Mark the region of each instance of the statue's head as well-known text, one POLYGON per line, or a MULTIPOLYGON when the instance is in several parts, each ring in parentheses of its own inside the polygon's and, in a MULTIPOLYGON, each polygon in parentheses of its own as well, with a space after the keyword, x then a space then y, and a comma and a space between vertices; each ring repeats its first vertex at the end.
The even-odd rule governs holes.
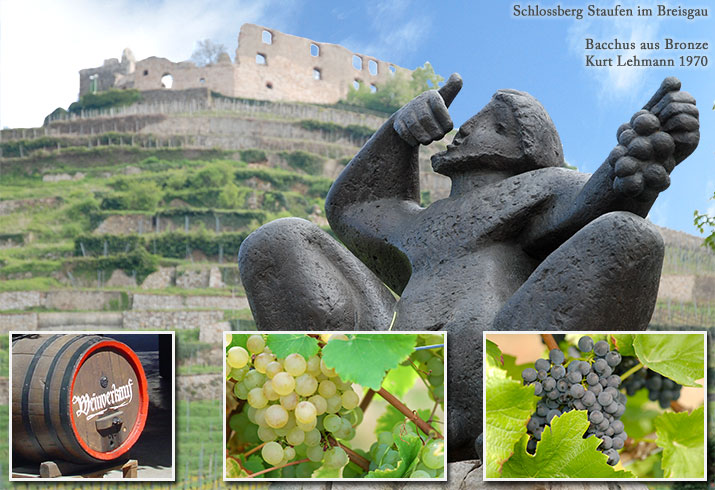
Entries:
POLYGON ((438 153, 431 158, 434 171, 449 176, 465 171, 482 169, 503 170, 516 174, 540 168, 564 166, 563 152, 559 136, 551 119, 541 104, 533 97, 527 93, 509 89, 497 91, 488 104, 477 114, 464 123, 445 152, 438 153))

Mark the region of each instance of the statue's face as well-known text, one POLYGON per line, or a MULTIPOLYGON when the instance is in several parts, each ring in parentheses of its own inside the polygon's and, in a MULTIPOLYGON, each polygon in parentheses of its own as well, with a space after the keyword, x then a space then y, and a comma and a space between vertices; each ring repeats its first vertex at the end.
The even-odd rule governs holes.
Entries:
POLYGON ((520 127, 511 108, 501 101, 493 99, 479 113, 464 123, 445 152, 438 153, 432 157, 433 167, 437 172, 449 175, 455 170, 466 170, 484 168, 508 170, 509 163, 524 157, 521 142, 520 127))

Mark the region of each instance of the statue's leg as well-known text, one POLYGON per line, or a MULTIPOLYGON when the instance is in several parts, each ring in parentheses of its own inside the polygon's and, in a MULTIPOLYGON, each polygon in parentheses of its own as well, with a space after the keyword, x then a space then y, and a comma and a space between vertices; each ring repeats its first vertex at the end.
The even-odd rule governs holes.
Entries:
POLYGON ((642 330, 647 327, 655 305, 664 253, 663 241, 655 226, 646 220, 627 212, 612 212, 598 218, 583 228, 547 257, 501 309, 492 325, 498 330, 642 330))
POLYGON ((374 274, 344 247, 320 228, 306 220, 295 218, 284 218, 266 224, 247 237, 240 247, 238 262, 242 283, 259 330, 385 330, 389 328, 393 315, 395 300, 392 294, 374 274))

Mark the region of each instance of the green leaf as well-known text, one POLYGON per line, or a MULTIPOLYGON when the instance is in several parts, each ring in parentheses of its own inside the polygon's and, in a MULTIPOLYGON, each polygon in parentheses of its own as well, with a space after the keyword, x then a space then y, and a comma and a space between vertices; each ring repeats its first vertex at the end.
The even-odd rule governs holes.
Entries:
POLYGON ((636 336, 633 334, 612 334, 611 338, 616 348, 622 356, 634 356, 636 355, 633 347, 633 343, 636 336))
POLYGON ((246 345, 249 335, 245 334, 241 334, 233 333, 231 336, 231 342, 227 343, 226 350, 227 352, 231 347, 235 346, 239 346, 246 349, 246 345))
POLYGON ((664 476, 661 465, 662 457, 662 452, 657 452, 651 454, 643 460, 637 459, 633 461, 626 466, 626 469, 634 474, 639 478, 663 478, 664 476))
POLYGON ((522 377, 521 375, 524 369, 528 367, 533 367, 533 363, 516 364, 516 357, 507 354, 503 354, 503 358, 504 362, 503 368, 512 379, 521 383, 522 381, 522 377))
POLYGON ((486 351, 487 355, 493 359, 497 366, 501 367, 504 363, 504 360, 502 356, 502 353, 497 344, 492 341, 487 339, 486 342, 486 351))
POLYGON ((546 428, 533 456, 526 452, 527 435, 523 437, 517 445, 515 453, 503 466, 502 476, 508 478, 614 478, 635 477, 632 473, 625 471, 617 471, 607 463, 608 456, 596 450, 601 441, 594 436, 584 439, 583 436, 589 425, 586 411, 572 411, 553 419, 551 427, 546 428))
POLYGON ((400 459, 394 469, 378 469, 368 472, 365 478, 401 478, 411 470, 416 464, 419 458, 419 454, 422 447, 422 442, 419 436, 413 433, 408 433, 399 438, 394 441, 400 455, 400 459))
POLYGON ((704 377, 704 336, 700 334, 638 334, 633 344, 638 359, 647 367, 663 375, 684 386, 701 386, 695 381, 704 377))
POLYGON ((621 417, 621 419, 627 429, 628 435, 634 439, 639 439, 655 431, 654 424, 654 419, 662 412, 659 410, 653 410, 651 407, 655 406, 655 402, 651 402, 648 398, 648 390, 643 388, 627 399, 625 412, 621 417))
POLYGON ((244 467, 249 471, 253 473, 266 469, 267 467, 259 453, 255 453, 247 458, 244 463, 244 467))
POLYGON ((503 464, 512 455, 514 446, 526 432, 526 425, 536 405, 533 386, 525 386, 521 383, 508 378, 505 371, 491 366, 486 366, 486 418, 485 445, 487 449, 486 468, 486 476, 490 478, 498 477, 503 464))
POLYGON ((399 365, 398 367, 390 370, 383 381, 382 386, 390 393, 399 398, 403 396, 418 382, 423 385, 418 375, 412 366, 399 365))
POLYGON ((323 349, 323 360, 328 367, 335 369, 341 379, 351 381, 374 390, 379 390, 387 371, 396 367, 413 352, 417 337, 413 334, 358 334, 347 340, 331 339, 323 349))
MULTIPOLYGON (((377 420, 375 431, 376 435, 382 432, 391 432, 396 424, 404 422, 406 418, 405 415, 400 412, 392 405, 388 405, 385 411, 377 420)), ((427 421, 431 413, 430 409, 418 409, 417 414, 421 419, 427 421)), ((408 422, 416 432, 420 432, 413 422, 408 422)))
POLYGON ((311 476, 313 478, 327 478, 331 479, 342 478, 343 469, 348 463, 346 465, 339 468, 330 468, 322 465, 313 472, 311 476))
POLYGON ((240 466, 235 460, 231 458, 226 458, 226 478, 238 478, 243 476, 247 476, 243 471, 240 466), (242 476, 242 472, 244 473, 242 476))
POLYGON ((307 360, 317 354, 319 350, 318 342, 316 338, 303 334, 269 334, 267 340, 266 344, 276 356, 280 359, 284 358, 293 353, 297 353, 301 355, 307 360))
POLYGON ((705 449, 704 420, 704 408, 700 407, 689 414, 685 412, 676 413, 668 412, 662 414, 655 420, 655 424, 657 437, 656 444, 663 449, 662 467, 666 478, 702 478, 704 474, 704 453, 705 449))

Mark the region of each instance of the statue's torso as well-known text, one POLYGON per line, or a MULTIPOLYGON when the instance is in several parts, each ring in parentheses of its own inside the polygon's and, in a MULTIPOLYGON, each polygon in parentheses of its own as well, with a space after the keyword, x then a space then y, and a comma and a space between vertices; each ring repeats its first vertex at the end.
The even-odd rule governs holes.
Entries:
POLYGON ((436 202, 418 214, 401 236, 399 246, 407 255, 412 266, 412 274, 398 304, 395 329, 416 330, 441 329, 449 325, 475 324, 486 328, 504 303, 526 280, 540 262, 524 251, 520 238, 533 219, 550 200, 564 171, 560 169, 545 169, 519 175, 463 194, 436 202))

